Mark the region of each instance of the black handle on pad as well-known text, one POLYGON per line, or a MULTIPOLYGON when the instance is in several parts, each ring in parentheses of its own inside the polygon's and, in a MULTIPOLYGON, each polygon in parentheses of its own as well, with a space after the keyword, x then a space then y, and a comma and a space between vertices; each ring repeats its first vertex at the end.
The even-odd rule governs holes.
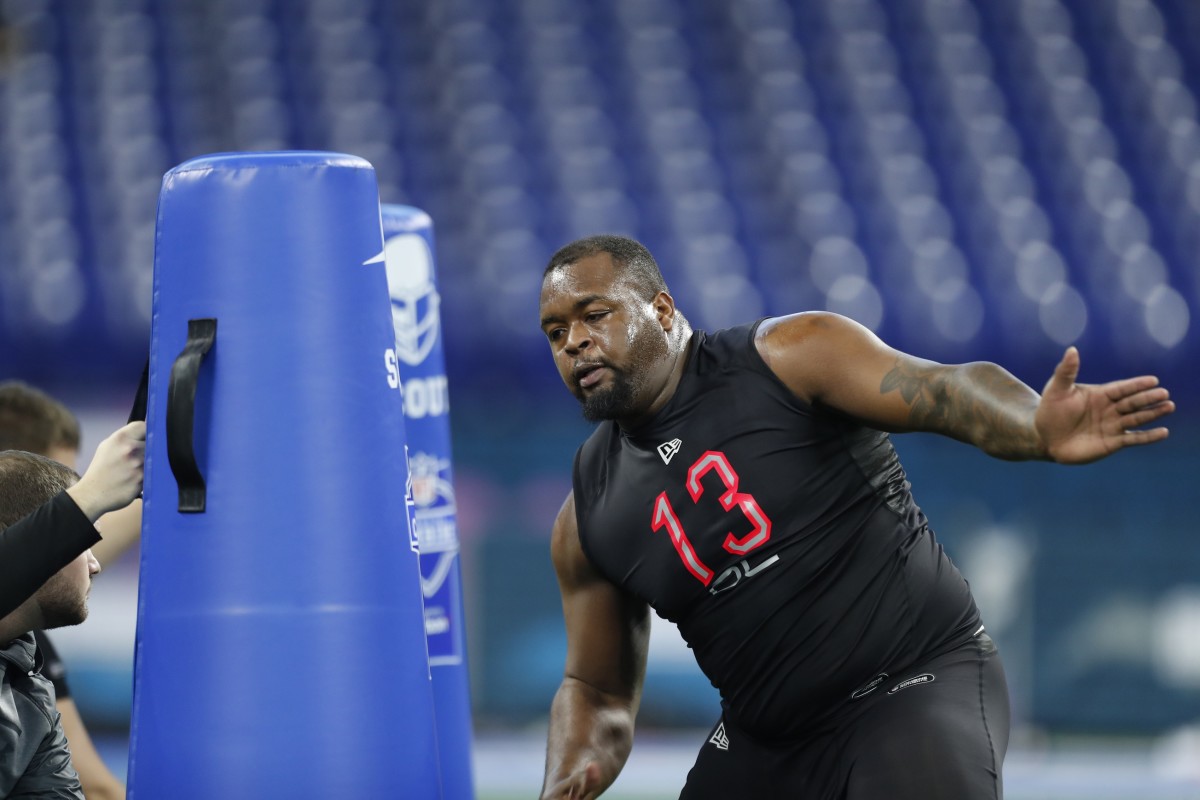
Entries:
POLYGON ((147 405, 149 370, 149 359, 147 359, 144 367, 127 422, 141 421, 145 421, 147 416, 147 405))
POLYGON ((187 342, 172 366, 168 387, 166 419, 166 439, 168 460, 178 485, 178 510, 182 513, 204 513, 206 505, 206 485, 195 458, 194 443, 195 400, 199 374, 204 358, 215 342, 217 319, 189 319, 187 342))

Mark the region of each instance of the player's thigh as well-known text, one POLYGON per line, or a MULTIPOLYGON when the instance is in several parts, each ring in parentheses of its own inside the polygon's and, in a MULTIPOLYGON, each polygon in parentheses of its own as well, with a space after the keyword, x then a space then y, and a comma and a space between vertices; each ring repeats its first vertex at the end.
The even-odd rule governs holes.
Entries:
POLYGON ((750 739, 747 735, 722 720, 709 734, 689 775, 679 800, 841 800, 844 782, 841 755, 844 751, 843 741, 830 730, 824 735, 815 735, 807 739, 767 743, 750 739))
POLYGON ((1008 741, 1009 703, 1003 668, 993 647, 981 647, 975 654, 959 653, 957 657, 928 665, 915 674, 898 678, 890 694, 880 695, 858 722, 851 746, 852 753, 845 798, 851 800, 998 800, 1003 796, 1001 772, 1008 741))
POLYGON ((772 755, 721 719, 711 730, 700 750, 693 768, 689 771, 686 783, 680 795, 680 800, 728 800, 772 797, 772 755))

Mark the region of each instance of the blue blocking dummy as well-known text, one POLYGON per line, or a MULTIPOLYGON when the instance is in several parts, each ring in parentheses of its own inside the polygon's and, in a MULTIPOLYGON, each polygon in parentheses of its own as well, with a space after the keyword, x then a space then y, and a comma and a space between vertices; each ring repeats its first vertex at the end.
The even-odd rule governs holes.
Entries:
POLYGON ((442 343, 432 221, 424 211, 406 206, 384 204, 381 208, 396 354, 403 383, 412 488, 414 526, 419 544, 426 631, 433 685, 444 797, 448 800, 474 800, 471 756, 472 734, 454 489, 446 371, 442 343))
POLYGON ((405 436, 399 374, 388 297, 376 179, 370 164, 355 157, 325 153, 224 154, 192 160, 166 173, 159 202, 148 403, 148 435, 129 780, 133 800, 440 798, 437 746, 415 538, 407 522, 405 436))

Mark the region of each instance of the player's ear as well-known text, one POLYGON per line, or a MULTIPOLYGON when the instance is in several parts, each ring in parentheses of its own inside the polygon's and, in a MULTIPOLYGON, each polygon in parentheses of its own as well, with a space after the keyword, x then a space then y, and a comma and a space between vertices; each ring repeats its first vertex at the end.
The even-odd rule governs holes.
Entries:
POLYGON ((665 332, 669 332, 673 328, 675 321, 675 307, 673 299, 667 291, 661 291, 654 298, 652 302, 656 317, 661 327, 665 332))

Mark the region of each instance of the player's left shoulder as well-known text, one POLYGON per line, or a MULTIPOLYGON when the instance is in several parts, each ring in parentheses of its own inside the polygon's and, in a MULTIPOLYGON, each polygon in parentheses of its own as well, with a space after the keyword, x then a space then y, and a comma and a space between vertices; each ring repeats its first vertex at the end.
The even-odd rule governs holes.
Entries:
POLYGON ((862 337, 865 329, 846 317, 828 311, 807 311, 762 320, 755 331, 754 346, 766 367, 800 399, 807 403, 814 399, 833 375, 840 373, 857 350, 857 343, 862 337))
POLYGON ((801 357, 820 360, 852 355, 863 348, 880 348, 885 345, 870 330, 850 318, 829 311, 807 311, 790 315, 764 319, 756 329, 755 344, 764 359, 773 366, 781 360, 801 357))
POLYGON ((838 315, 820 311, 809 311, 782 316, 766 318, 760 321, 754 331, 754 347, 768 367, 777 372, 795 359, 797 353, 814 343, 814 339, 831 334, 838 324, 838 315))
POLYGON ((765 318, 758 323, 755 332, 755 342, 761 351, 764 347, 771 348, 794 346, 810 339, 836 335, 852 322, 847 318, 832 312, 815 310, 799 312, 787 315, 765 318))

